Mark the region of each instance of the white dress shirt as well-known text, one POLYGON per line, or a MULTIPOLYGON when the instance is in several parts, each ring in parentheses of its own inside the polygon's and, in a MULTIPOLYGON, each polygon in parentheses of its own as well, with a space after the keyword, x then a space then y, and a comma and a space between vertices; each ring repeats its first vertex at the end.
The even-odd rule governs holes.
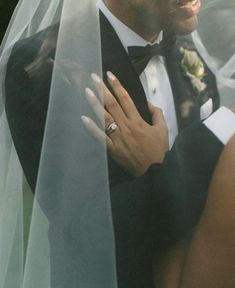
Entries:
MULTIPOLYGON (((171 148, 178 133, 177 121, 174 101, 171 86, 163 57, 159 56, 155 56, 150 59, 148 64, 140 76, 140 80, 144 89, 147 98, 153 105, 162 109, 164 114, 169 133, 169 147, 171 148)), ((98 0, 97 6, 102 12, 108 20, 116 32, 126 52, 128 53, 127 47, 132 46, 142 46, 151 45, 158 43, 162 40, 162 34, 161 32, 154 43, 150 43, 128 27, 112 14, 110 10, 105 5, 102 0, 98 0)), ((225 107, 221 107, 203 122, 218 138, 223 144, 226 144, 235 132, 235 114, 225 107)))

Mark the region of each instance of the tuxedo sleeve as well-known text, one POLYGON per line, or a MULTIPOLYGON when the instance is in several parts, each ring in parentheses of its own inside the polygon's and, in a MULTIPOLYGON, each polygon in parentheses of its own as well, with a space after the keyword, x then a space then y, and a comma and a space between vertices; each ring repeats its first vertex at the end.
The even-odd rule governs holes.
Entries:
POLYGON ((217 162, 223 148, 223 144, 218 139, 207 127, 199 122, 184 130, 178 137, 173 146, 172 151, 168 152, 163 163, 159 170, 159 165, 153 165, 148 172, 152 174, 153 180, 153 202, 155 207, 153 224, 155 228, 154 230, 156 249, 156 253, 161 253, 180 240, 187 236, 193 229, 197 223, 204 208, 207 196, 209 185, 217 162))
MULTIPOLYGON (((172 149, 166 156, 163 164, 154 164, 150 168, 143 176, 127 181, 123 182, 111 187, 111 198, 117 253, 117 261, 120 275, 125 275, 126 272, 122 270, 126 262, 133 266, 150 261, 155 253, 156 256, 162 253, 190 234, 196 225, 199 219, 205 205, 209 184, 215 167, 223 147, 223 145, 211 131, 204 125, 200 121, 186 129, 178 136, 172 149)), ((139 269, 135 267, 135 271, 141 270, 139 269)))

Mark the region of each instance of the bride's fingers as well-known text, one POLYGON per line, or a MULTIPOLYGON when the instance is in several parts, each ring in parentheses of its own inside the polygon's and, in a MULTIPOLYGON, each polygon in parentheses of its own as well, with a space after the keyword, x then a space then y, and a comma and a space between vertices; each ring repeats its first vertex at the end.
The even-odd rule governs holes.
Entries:
POLYGON ((107 145, 108 150, 112 150, 113 146, 113 143, 110 137, 108 137, 104 131, 98 127, 94 121, 90 118, 86 116, 82 115, 84 116, 81 116, 81 119, 83 123, 87 129, 91 134, 94 137, 99 141, 100 141, 101 144, 105 144, 105 140, 107 145))
POLYGON ((95 94, 91 89, 87 88, 85 89, 86 95, 86 97, 89 103, 96 115, 100 122, 103 123, 104 119, 104 108, 95 94))
POLYGON ((120 104, 122 109, 128 118, 138 115, 139 115, 138 111, 137 111, 136 107, 127 91, 125 89, 121 84, 117 78, 112 72, 108 71, 107 73, 107 77, 110 84, 115 94, 117 99, 120 104))
POLYGON ((160 108, 156 106, 155 106, 148 101, 148 105, 149 111, 151 114, 152 118, 152 122, 153 126, 155 126, 159 124, 160 123, 166 124, 164 114, 161 108, 160 108))
POLYGON ((234 102, 230 108, 231 111, 235 113, 235 104, 234 102))
POLYGON ((106 86, 102 80, 99 76, 93 73, 91 76, 94 82, 96 87, 103 96, 104 102, 105 107, 107 110, 115 120, 121 123, 124 121, 122 120, 126 118, 126 117, 121 107, 115 98, 106 86))
POLYGON ((91 89, 87 88, 86 89, 86 97, 93 110, 95 113, 101 124, 105 123, 105 127, 108 127, 111 123, 115 122, 115 121, 111 115, 105 110, 103 106, 98 99, 95 94, 91 89))

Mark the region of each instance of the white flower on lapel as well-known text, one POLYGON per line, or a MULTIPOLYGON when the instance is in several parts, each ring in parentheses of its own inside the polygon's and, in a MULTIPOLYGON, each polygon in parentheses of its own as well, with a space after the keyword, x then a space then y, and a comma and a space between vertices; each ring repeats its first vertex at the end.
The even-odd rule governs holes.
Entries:
POLYGON ((202 80, 205 75, 205 70, 203 62, 201 60, 198 55, 195 51, 191 51, 182 47, 181 46, 180 51, 183 55, 183 57, 181 61, 181 67, 186 75, 190 78, 193 88, 199 93, 203 92, 207 87, 207 85, 202 80))

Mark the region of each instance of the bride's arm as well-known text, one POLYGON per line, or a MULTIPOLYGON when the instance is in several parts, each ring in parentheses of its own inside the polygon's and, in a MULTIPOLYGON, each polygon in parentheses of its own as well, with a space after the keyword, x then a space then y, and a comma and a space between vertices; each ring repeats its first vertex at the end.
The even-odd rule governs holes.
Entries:
POLYGON ((210 184, 206 205, 199 222, 195 229, 191 239, 177 245, 165 254, 155 265, 155 273, 156 287, 165 288, 206 288, 210 287, 217 288, 235 288, 235 192, 235 135, 225 147, 222 153, 210 184))
MULTIPOLYGON (((193 237, 173 247, 172 241, 164 246, 173 248, 166 248, 161 259, 155 265, 156 287, 167 288, 233 288, 235 284, 232 273, 234 268, 235 256, 234 250, 235 236, 235 226, 233 217, 231 217, 235 210, 232 191, 235 191, 233 176, 235 161, 234 139, 225 148, 215 172, 208 193, 208 187, 215 165, 223 147, 212 133, 207 132, 205 127, 198 133, 195 125, 188 130, 194 130, 193 133, 186 131, 180 134, 170 154, 163 162, 162 169, 163 173, 158 178, 165 178, 161 181, 177 183, 177 187, 171 187, 169 192, 164 190, 164 184, 158 192, 162 191, 171 196, 178 196, 176 208, 172 202, 175 198, 171 199, 169 206, 173 215, 176 219, 172 225, 176 225, 177 221, 184 226, 177 231, 177 236, 173 235, 174 240, 182 239, 187 232, 194 227, 193 237), (184 170, 190 175, 184 184, 185 176, 184 170), (205 208, 202 210, 207 192, 208 196, 205 208), (191 176, 196 176, 192 181, 191 176), (226 236, 231 233, 231 238, 226 236), (227 182, 225 186, 224 178, 227 182), (200 196, 195 198, 195 194, 200 196), (179 215, 174 212, 179 212, 179 215)), ((113 132, 110 137, 117 142, 116 150, 109 149, 111 143, 107 143, 109 152, 113 156, 120 158, 123 166, 133 161, 131 156, 139 154, 135 152, 139 150, 143 160, 145 152, 142 147, 150 147, 147 143, 147 138, 140 137, 139 141, 144 145, 132 145, 127 149, 130 142, 128 137, 134 133, 122 134, 123 130, 113 132), (118 144, 125 149, 120 153, 118 144), (127 146, 122 146, 124 140, 127 146), (124 163, 122 157, 126 158, 124 163), (125 155, 123 152, 126 148, 125 155)), ((95 137, 99 136, 104 137, 109 141, 104 133, 97 128, 90 118, 90 122, 85 124, 95 137)), ((105 103, 108 108, 109 116, 115 115, 114 110, 121 107, 116 101, 115 104, 105 103)), ((135 118, 128 129, 137 128, 135 118)), ((114 119, 120 125, 123 119, 117 115, 114 119)), ((92 105, 98 106, 93 94, 93 100, 89 99, 92 105)), ((125 95, 122 108, 126 105, 124 102, 128 100, 128 95, 125 95)), ((136 161, 137 166, 141 165, 141 161, 136 161)), ((113 97, 111 93, 107 92, 108 97, 113 97)), ((149 140, 155 138, 153 133, 149 140)), ((149 127, 152 132, 157 130, 149 127)), ((147 131, 142 127, 143 133, 147 131)), ((155 136, 160 135, 159 131, 155 136)))

